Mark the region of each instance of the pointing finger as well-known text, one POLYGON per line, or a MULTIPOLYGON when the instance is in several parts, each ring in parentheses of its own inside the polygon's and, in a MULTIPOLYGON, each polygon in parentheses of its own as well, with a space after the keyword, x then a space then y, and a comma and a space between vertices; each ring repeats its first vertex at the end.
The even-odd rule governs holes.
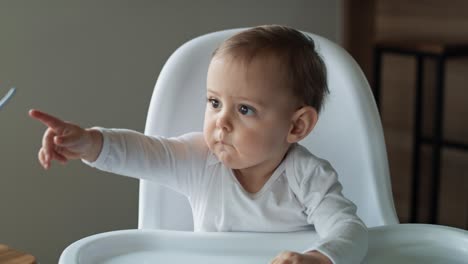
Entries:
POLYGON ((38 154, 38 157, 41 165, 44 169, 48 169, 50 165, 50 163, 51 162, 47 161, 45 150, 44 148, 41 148, 38 154))
POLYGON ((41 122, 47 126, 55 130, 63 129, 67 124, 63 121, 53 116, 38 110, 33 109, 29 111, 29 116, 41 122))
POLYGON ((53 130, 54 129, 48 128, 44 134, 42 141, 42 147, 43 147, 45 151, 46 157, 48 156, 50 157, 54 147, 53 137, 54 138, 56 134, 53 130))

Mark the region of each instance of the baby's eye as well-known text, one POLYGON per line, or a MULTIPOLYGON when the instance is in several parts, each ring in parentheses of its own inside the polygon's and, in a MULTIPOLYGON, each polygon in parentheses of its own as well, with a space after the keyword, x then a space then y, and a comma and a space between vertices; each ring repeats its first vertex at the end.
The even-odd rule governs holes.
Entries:
POLYGON ((212 98, 208 99, 208 101, 211 105, 213 108, 218 108, 220 107, 220 103, 217 99, 213 99, 212 98))
POLYGON ((238 109, 241 114, 244 115, 251 115, 255 114, 255 109, 249 106, 245 105, 240 105, 239 109, 238 109))

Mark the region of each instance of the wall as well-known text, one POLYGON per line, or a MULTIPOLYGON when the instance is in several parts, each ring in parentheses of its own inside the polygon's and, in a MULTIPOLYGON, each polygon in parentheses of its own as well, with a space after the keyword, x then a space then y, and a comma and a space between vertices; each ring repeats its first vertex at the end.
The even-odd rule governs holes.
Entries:
POLYGON ((56 263, 61 252, 67 245, 86 236, 110 230, 137 228, 138 181, 93 170, 76 161, 64 166, 55 163, 49 171, 42 170, 37 161, 37 153, 45 126, 28 118, 27 113, 30 108, 38 108, 86 127, 97 125, 107 127, 122 127, 143 131, 147 108, 155 81, 162 66, 170 54, 185 41, 202 34, 223 29, 273 23, 290 25, 299 29, 316 33, 341 43, 341 0, 289 1, 149 1, 143 0, 121 1, 0 1, 0 93, 3 97, 10 85, 18 87, 18 91, 12 102, 0 111, 0 242, 35 255, 43 263, 56 263))

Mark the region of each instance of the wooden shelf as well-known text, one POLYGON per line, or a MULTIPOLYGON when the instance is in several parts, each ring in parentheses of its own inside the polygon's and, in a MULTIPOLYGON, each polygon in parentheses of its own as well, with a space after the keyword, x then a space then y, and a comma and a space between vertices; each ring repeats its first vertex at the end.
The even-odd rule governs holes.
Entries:
POLYGON ((2 244, 0 244, 0 263, 3 264, 36 264, 37 262, 35 257, 29 254, 18 251, 7 246, 2 244))

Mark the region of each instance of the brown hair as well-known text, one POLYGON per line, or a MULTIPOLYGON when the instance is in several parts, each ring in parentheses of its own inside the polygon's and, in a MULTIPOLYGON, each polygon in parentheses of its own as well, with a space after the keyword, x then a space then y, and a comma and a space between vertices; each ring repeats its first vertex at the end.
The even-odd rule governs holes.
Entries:
POLYGON ((326 68, 322 59, 316 51, 314 41, 308 36, 294 29, 285 26, 273 25, 260 26, 243 31, 231 37, 222 43, 213 53, 213 57, 223 55, 229 55, 235 58, 239 58, 248 63, 257 56, 273 56, 277 57, 280 66, 286 69, 287 82, 292 87, 293 93, 303 104, 311 106, 315 108, 318 113, 321 110, 325 96, 329 93, 326 76, 326 68))

